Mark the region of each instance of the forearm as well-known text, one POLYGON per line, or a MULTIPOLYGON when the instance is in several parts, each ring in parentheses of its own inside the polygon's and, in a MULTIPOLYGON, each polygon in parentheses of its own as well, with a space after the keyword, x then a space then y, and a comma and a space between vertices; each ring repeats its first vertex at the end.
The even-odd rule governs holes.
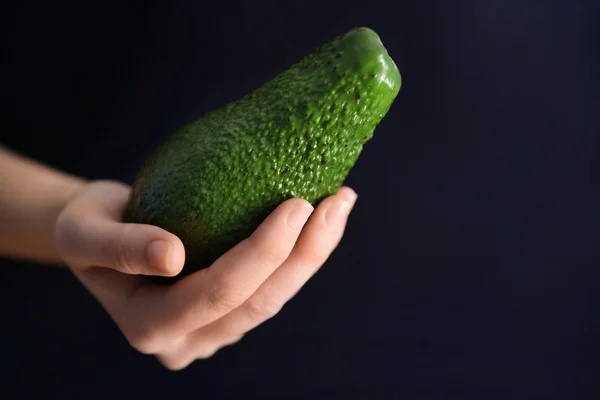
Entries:
POLYGON ((53 236, 56 219, 68 200, 86 181, 53 169, 26 158, 0 146, 0 257, 52 263, 63 263, 55 247, 53 236))

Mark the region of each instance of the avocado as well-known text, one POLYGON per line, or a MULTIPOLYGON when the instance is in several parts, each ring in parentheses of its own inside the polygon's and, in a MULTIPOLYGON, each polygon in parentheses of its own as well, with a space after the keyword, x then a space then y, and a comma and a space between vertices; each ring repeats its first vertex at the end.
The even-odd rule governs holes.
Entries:
POLYGON ((186 248, 186 263, 180 277, 206 267, 241 240, 249 236, 270 212, 287 199, 300 197, 315 205, 325 197, 336 193, 355 164, 365 143, 371 139, 375 128, 390 108, 400 89, 402 76, 376 33, 368 28, 359 26, 327 43, 250 94, 218 110, 210 112, 184 125, 165 140, 146 161, 137 175, 132 186, 132 193, 123 221, 156 225, 178 236, 186 248))

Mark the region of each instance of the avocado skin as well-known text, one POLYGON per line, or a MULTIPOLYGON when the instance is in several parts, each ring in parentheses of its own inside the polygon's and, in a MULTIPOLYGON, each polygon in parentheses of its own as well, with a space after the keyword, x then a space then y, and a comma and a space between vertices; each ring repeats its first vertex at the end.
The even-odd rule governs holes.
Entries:
POLYGON ((186 263, 179 278, 208 266, 225 252, 250 235, 271 211, 288 198, 300 197, 315 205, 325 197, 336 193, 355 164, 365 143, 372 138, 374 130, 390 108, 400 89, 401 83, 400 73, 375 32, 361 26, 327 43, 252 93, 237 101, 188 123, 165 140, 144 163, 133 184, 132 193, 123 221, 156 225, 178 236, 186 248, 186 263))

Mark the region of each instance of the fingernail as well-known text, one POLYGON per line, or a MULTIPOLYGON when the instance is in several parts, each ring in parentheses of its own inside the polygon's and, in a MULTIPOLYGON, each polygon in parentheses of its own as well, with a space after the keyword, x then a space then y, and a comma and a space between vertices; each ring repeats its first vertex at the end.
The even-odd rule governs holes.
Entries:
POLYGON ((169 271, 172 264, 171 259, 171 243, 167 241, 163 240, 153 240, 148 246, 147 250, 148 256, 148 260, 151 267, 158 271, 169 271))
POLYGON ((343 218, 347 217, 352 207, 353 202, 355 201, 356 197, 352 198, 337 198, 334 204, 331 205, 327 210, 325 216, 327 223, 331 224, 336 223, 343 218))
POLYGON ((356 201, 358 196, 357 193, 352 190, 351 192, 347 194, 346 199, 350 204, 351 207, 353 207, 356 201))
POLYGON ((293 208, 288 215, 287 221, 288 225, 291 229, 296 231, 301 229, 304 225, 314 209, 311 205, 307 203, 303 203, 302 205, 298 205, 293 208))

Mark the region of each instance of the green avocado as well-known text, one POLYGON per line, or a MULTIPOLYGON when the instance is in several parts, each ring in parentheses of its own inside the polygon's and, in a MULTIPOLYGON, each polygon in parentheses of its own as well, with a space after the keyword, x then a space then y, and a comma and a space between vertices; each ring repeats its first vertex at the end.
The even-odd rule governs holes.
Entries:
POLYGON ((250 235, 269 213, 285 200, 296 197, 304 199, 315 205, 325 197, 336 193, 355 164, 365 143, 371 139, 375 128, 390 108, 400 89, 401 75, 377 34, 369 28, 358 27, 330 41, 252 93, 235 102, 186 124, 165 140, 144 163, 133 184, 132 194, 123 221, 156 225, 178 236, 186 248, 186 264, 180 277, 206 267, 237 243, 250 235))

